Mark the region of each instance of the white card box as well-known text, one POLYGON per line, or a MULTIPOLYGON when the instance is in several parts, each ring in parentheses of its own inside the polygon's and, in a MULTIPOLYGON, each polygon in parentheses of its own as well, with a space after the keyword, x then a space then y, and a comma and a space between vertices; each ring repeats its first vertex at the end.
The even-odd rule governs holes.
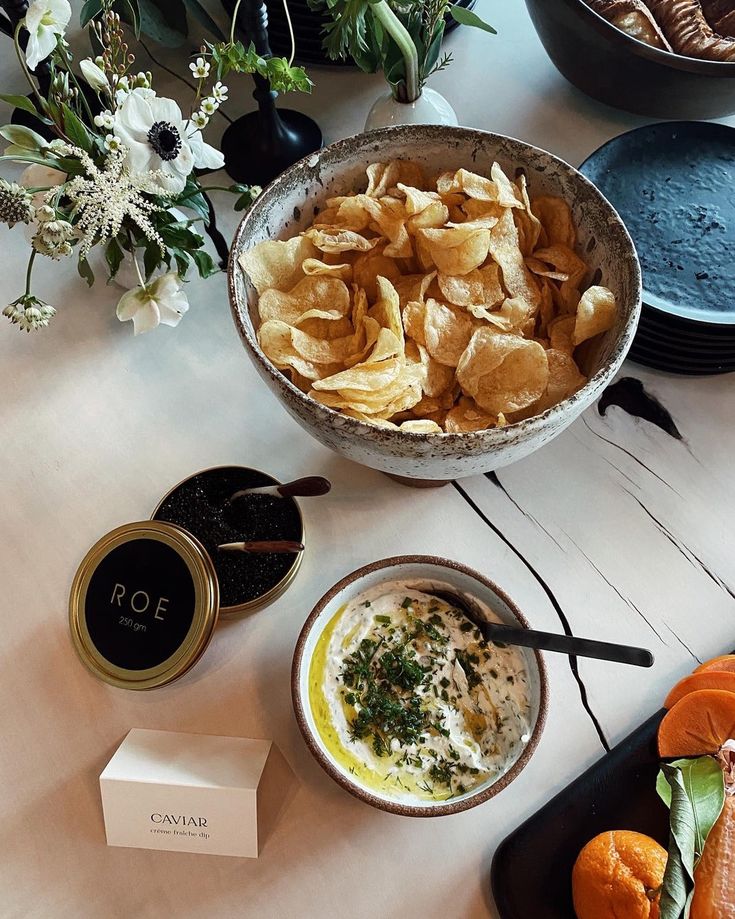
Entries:
POLYGON ((293 775, 276 746, 267 740, 137 729, 132 729, 99 777, 107 841, 107 845, 256 858, 276 816, 288 797, 293 775))

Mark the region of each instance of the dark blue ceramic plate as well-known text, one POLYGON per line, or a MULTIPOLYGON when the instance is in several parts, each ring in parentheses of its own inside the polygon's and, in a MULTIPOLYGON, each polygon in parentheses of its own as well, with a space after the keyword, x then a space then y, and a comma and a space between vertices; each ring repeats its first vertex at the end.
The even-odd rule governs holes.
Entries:
POLYGON ((645 304, 655 312, 671 316, 726 327, 735 323, 735 129, 715 123, 682 121, 651 124, 615 137, 592 154, 579 169, 594 182, 621 215, 635 243, 642 266, 645 304))

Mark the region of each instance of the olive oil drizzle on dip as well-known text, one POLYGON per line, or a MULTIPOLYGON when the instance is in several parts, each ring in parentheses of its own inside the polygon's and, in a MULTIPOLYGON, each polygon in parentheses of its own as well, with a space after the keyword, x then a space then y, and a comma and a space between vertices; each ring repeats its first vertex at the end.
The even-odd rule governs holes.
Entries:
MULTIPOLYGON (((322 741, 334 760, 364 785, 398 799, 444 800, 463 794, 508 772, 530 737, 530 701, 525 659, 522 651, 485 642, 477 628, 462 613, 444 601, 395 581, 368 590, 338 610, 316 641, 309 672, 310 706, 322 741)), ((497 618, 485 607, 487 617, 497 618)))

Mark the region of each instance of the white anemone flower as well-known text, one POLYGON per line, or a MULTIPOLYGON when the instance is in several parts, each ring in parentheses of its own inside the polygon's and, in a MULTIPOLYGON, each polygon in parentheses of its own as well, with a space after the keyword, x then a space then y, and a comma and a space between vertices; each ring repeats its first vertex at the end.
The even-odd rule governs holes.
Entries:
POLYGON ((29 33, 26 51, 26 59, 29 69, 34 70, 40 62, 48 57, 56 46, 58 36, 63 35, 71 17, 71 7, 68 0, 33 0, 28 7, 24 21, 25 26, 29 33))
POLYGON ((131 175, 139 176, 147 172, 156 172, 158 177, 151 181, 151 191, 157 186, 174 195, 182 191, 186 181, 196 164, 187 133, 187 125, 177 104, 172 100, 156 96, 152 89, 136 88, 128 93, 114 117, 114 133, 127 149, 125 164, 131 175))
POLYGON ((222 153, 214 147, 208 144, 204 141, 200 130, 195 129, 195 125, 190 125, 188 131, 188 142, 192 152, 194 159, 195 168, 214 170, 224 167, 224 157, 222 153))
POLYGON ((132 318, 135 336, 154 329, 160 324, 176 326, 190 305, 183 290, 182 280, 175 271, 170 271, 143 286, 127 291, 121 298, 117 307, 117 316, 120 321, 126 321, 132 318))

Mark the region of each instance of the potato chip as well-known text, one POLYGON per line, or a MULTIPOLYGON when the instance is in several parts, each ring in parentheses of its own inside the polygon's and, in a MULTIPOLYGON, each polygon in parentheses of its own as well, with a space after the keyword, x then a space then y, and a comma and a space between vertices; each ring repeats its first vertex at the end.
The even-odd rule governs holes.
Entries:
POLYGON ((491 177, 497 190, 497 201, 502 207, 513 208, 524 208, 524 203, 519 196, 515 185, 510 181, 497 162, 494 162, 491 168, 491 177))
POLYGON ((302 264, 306 259, 316 256, 317 252, 311 240, 303 236, 298 236, 286 241, 267 240, 240 254, 239 263, 248 276, 260 296, 266 289, 290 290, 304 275, 302 264))
POLYGON ((576 244, 576 233, 570 207, 562 198, 550 196, 539 196, 534 199, 531 206, 532 212, 539 220, 544 230, 546 237, 545 244, 550 246, 557 245, 563 245, 570 249, 574 248, 576 244))
POLYGON ((402 319, 406 335, 419 344, 426 347, 426 339, 424 330, 426 313, 426 304, 421 301, 409 301, 402 311, 402 319))
POLYGON ((571 354, 575 346, 573 340, 576 317, 571 315, 559 315, 548 324, 548 333, 552 349, 565 352, 571 354))
POLYGON ((369 300, 373 301, 378 297, 376 280, 379 275, 394 283, 401 277, 401 273, 395 260, 385 255, 380 247, 366 253, 362 253, 356 258, 352 268, 354 282, 365 290, 369 300))
POLYGON ((538 400, 545 390, 549 374, 548 363, 544 349, 537 343, 515 335, 497 333, 485 327, 475 331, 457 367, 457 379, 464 392, 475 400, 479 407, 489 413, 496 415, 520 410, 538 400))
POLYGON ((407 160, 396 160, 386 163, 379 163, 371 164, 367 167, 368 185, 366 194, 372 197, 379 198, 387 194, 391 188, 395 187, 402 183, 417 188, 423 188, 425 181, 422 169, 417 164, 407 160))
POLYGON ((604 287, 598 286, 592 286, 582 295, 578 305, 573 335, 573 341, 575 346, 586 340, 610 329, 614 324, 617 312, 617 308, 615 298, 611 291, 604 287))
POLYGON ((260 296, 258 306, 260 317, 263 322, 273 319, 277 319, 292 325, 298 324, 301 317, 323 305, 327 307, 330 313, 337 314, 330 317, 325 316, 321 318, 340 318, 348 315, 351 309, 349 290, 343 281, 336 278, 320 275, 305 276, 290 290, 286 292, 271 288, 264 291, 260 296))
POLYGON ((472 317, 462 308, 429 298, 427 302, 424 323, 424 333, 427 351, 439 363, 451 367, 456 367, 463 352, 467 346, 472 335, 475 325, 472 317))
POLYGON ((447 433, 462 433, 483 430, 495 426, 497 418, 481 410, 471 398, 462 395, 455 407, 447 413, 444 426, 447 433))
POLYGON ((367 251, 375 247, 380 241, 379 237, 369 239, 351 230, 341 230, 334 228, 325 230, 312 228, 306 231, 305 236, 312 240, 317 249, 330 253, 341 253, 347 251, 367 251))
POLYGON ((502 282, 510 297, 524 299, 529 307, 529 311, 536 309, 540 303, 541 296, 538 286, 526 266, 520 249, 517 229, 510 209, 506 209, 495 227, 490 231, 489 252, 493 259, 499 264, 502 274, 502 282))
POLYGON ((425 420, 409 420, 405 421, 400 424, 399 430, 409 433, 418 434, 423 434, 442 433, 442 428, 434 421, 423 419, 425 420))
POLYGON ((352 280, 353 272, 353 266, 347 263, 337 264, 329 264, 316 258, 308 258, 303 261, 302 267, 303 273, 307 276, 318 276, 320 275, 337 278, 343 281, 348 281, 352 280))
POLYGON ((418 231, 416 239, 426 245, 433 263, 442 273, 450 275, 464 275, 481 265, 487 256, 491 230, 483 229, 467 229, 460 226, 447 229, 423 229, 418 231))
POLYGON ((274 365, 280 369, 292 368, 302 377, 314 381, 323 376, 328 377, 340 370, 341 364, 330 365, 314 363, 300 355, 294 347, 291 334, 292 328, 284 323, 277 321, 270 321, 263 324, 258 331, 257 335, 260 346, 265 354, 274 365))
POLYGON ((305 233, 287 242, 264 242, 241 256, 241 264, 258 290, 261 322, 257 337, 266 356, 312 398, 355 419, 395 431, 422 433, 461 433, 497 428, 537 415, 570 396, 587 382, 573 357, 576 346, 614 326, 617 309, 613 293, 599 286, 579 293, 589 268, 575 251, 576 233, 568 204, 549 195, 530 201, 525 174, 519 169, 513 182, 496 162, 487 176, 463 169, 442 174, 430 188, 417 164, 397 160, 369 165, 366 194, 333 195, 305 233))

